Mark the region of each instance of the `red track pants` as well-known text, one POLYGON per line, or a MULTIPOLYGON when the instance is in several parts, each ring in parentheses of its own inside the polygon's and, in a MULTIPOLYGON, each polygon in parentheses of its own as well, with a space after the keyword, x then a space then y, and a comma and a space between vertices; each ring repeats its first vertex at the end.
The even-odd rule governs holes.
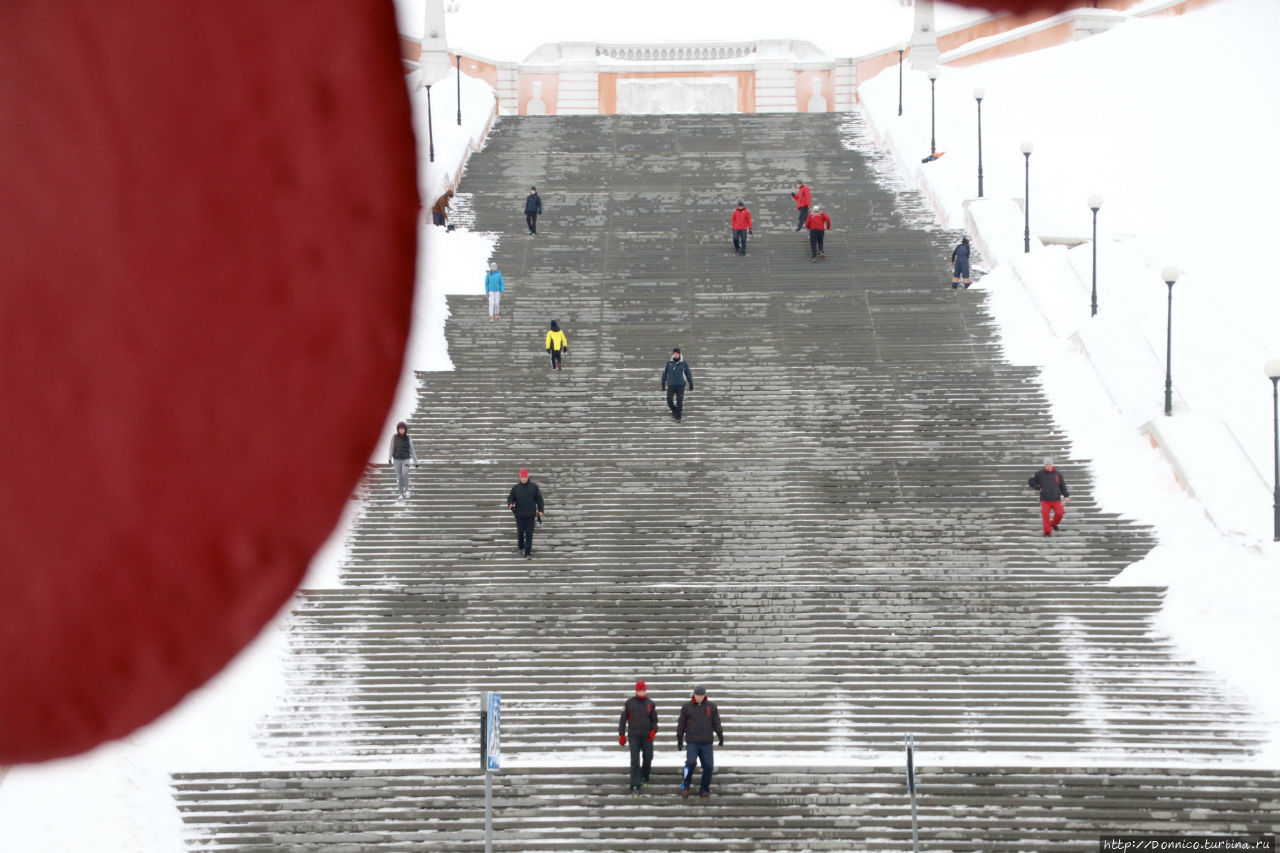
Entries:
POLYGON ((1041 501, 1040 504, 1043 527, 1044 534, 1051 534, 1052 530, 1057 528, 1061 522, 1065 511, 1063 501, 1041 501))

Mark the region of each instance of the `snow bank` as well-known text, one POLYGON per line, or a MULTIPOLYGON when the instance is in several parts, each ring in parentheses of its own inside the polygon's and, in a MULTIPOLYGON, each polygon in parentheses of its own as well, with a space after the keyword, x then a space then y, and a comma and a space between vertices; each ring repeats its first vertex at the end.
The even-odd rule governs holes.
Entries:
POLYGON ((893 151, 904 176, 924 190, 945 226, 969 229, 991 273, 974 286, 990 293, 989 305, 1001 326, 1006 355, 1016 363, 1038 365, 1056 417, 1073 439, 1075 455, 1093 460, 1099 500, 1107 507, 1154 525, 1162 544, 1116 582, 1169 585, 1160 625, 1188 653, 1246 692, 1272 720, 1280 720, 1280 695, 1273 675, 1280 666, 1280 549, 1271 540, 1271 390, 1261 366, 1280 353, 1280 289, 1264 279, 1270 247, 1270 213, 1280 193, 1280 172, 1248 152, 1250 142, 1274 138, 1280 130, 1280 112, 1258 99, 1255 81, 1275 78, 1280 62, 1268 39, 1280 24, 1280 6, 1266 0, 1223 0, 1186 16, 1128 20, 1105 34, 1040 52, 959 69, 943 68, 937 83, 937 140, 944 157, 924 165, 930 138, 930 86, 924 73, 906 72, 903 117, 899 117, 896 67, 862 84, 860 95, 876 137, 893 151), (1183 271, 1173 298, 1174 418, 1163 417, 1167 291, 1159 270, 1170 263, 1183 271), (1100 193, 1098 272, 1099 315, 1091 318, 1092 259, 1090 193, 1100 193), (1024 139, 1035 142, 1030 165, 1031 254, 1023 254, 1024 139), (976 86, 984 88, 982 140, 985 199, 977 200, 976 86))

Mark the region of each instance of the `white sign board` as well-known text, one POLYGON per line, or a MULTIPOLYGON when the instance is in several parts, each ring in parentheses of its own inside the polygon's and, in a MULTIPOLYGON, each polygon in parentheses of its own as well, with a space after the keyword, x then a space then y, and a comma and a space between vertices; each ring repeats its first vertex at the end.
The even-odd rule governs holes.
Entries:
POLYGON ((500 769, 500 724, 501 708, 500 693, 488 691, 485 695, 487 718, 486 740, 487 746, 485 771, 496 771, 500 769))

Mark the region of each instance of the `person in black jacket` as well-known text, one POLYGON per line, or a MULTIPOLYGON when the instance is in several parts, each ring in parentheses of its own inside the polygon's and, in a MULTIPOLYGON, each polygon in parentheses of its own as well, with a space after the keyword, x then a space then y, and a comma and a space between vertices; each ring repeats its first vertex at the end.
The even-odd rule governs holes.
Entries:
POLYGON ((626 746, 630 736, 630 789, 633 796, 638 796, 641 788, 648 785, 653 755, 653 746, 658 728, 658 716, 653 702, 647 698, 647 687, 645 681, 637 681, 635 685, 635 695, 627 699, 619 719, 619 745, 626 746))
POLYGON ((410 490, 408 469, 410 461, 416 466, 418 461, 415 449, 407 431, 407 426, 406 422, 399 422, 391 444, 389 462, 394 465, 397 479, 397 492, 402 500, 406 500, 410 490))
POLYGON ((536 224, 537 218, 542 212, 542 205, 540 197, 537 192, 536 187, 531 187, 525 203, 525 214, 529 235, 536 235, 536 224))
POLYGON ((529 479, 529 469, 520 469, 519 474, 519 482, 512 487, 507 500, 509 509, 513 512, 517 526, 517 552, 522 551, 527 559, 531 559, 532 543, 535 523, 543 517, 545 506, 539 487, 529 479))
POLYGON ((681 707, 676 730, 678 749, 687 753, 682 778, 681 795, 688 798, 693 771, 700 759, 702 766, 699 794, 702 798, 710 797, 710 784, 714 766, 713 751, 713 735, 717 737, 720 746, 724 746, 724 737, 717 706, 706 698, 705 686, 699 685, 694 688, 692 699, 681 707), (689 745, 686 750, 685 743, 686 739, 689 745))
POLYGON ((682 418, 683 401, 685 389, 693 390, 693 382, 690 369, 683 359, 679 348, 675 348, 670 359, 665 366, 662 377, 662 388, 666 393, 667 404, 675 421, 679 422, 682 418))
POLYGON ((957 289, 962 280, 966 289, 971 285, 969 268, 970 264, 970 247, 969 240, 966 235, 953 251, 951 258, 953 265, 953 272, 952 289, 957 289))
POLYGON ((1043 530, 1043 536, 1048 537, 1058 528, 1064 514, 1064 503, 1069 501, 1069 491, 1065 480, 1051 459, 1045 459, 1043 468, 1028 478, 1028 487, 1039 491, 1043 530))

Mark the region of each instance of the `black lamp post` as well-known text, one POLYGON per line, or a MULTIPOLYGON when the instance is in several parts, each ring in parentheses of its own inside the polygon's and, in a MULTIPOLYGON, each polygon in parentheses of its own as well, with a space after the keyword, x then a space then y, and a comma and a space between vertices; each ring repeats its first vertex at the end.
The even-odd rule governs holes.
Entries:
POLYGON ((927 73, 931 86, 931 138, 930 155, 931 159, 936 159, 936 130, 935 107, 935 100, 936 80, 939 74, 938 69, 935 67, 930 69, 927 73))
POLYGON ((908 45, 904 42, 899 42, 896 48, 899 58, 898 62, 899 78, 899 91, 898 116, 902 116, 903 112, 903 99, 902 95, 903 89, 903 57, 908 45))
POLYGON ((1092 212, 1093 218, 1092 281, 1091 316, 1096 316, 1097 312, 1097 215, 1103 201, 1102 195, 1094 194, 1088 198, 1088 205, 1092 212))
POLYGON ((1265 372, 1273 385, 1273 407, 1274 441, 1275 447, 1273 480, 1275 487, 1273 502, 1274 518, 1274 541, 1280 542, 1280 358, 1269 360, 1265 366, 1265 372))
POLYGON ((979 87, 974 89, 973 94, 977 104, 977 120, 978 142, 977 152, 978 158, 978 197, 982 198, 984 194, 983 183, 982 146, 981 117, 981 105, 985 95, 985 89, 979 87))
POLYGON ((1164 408, 1164 414, 1170 417, 1172 406, 1171 359, 1171 327, 1172 293, 1173 286, 1179 278, 1179 271, 1177 267, 1167 265, 1162 272, 1162 278, 1168 286, 1168 311, 1166 349, 1166 370, 1164 408))
POLYGON ((431 110, 431 86, 429 83, 426 87, 428 102, 428 119, 429 141, 429 162, 434 162, 434 151, 433 128, 431 110))
POLYGON ((1029 206, 1029 160, 1034 148, 1033 144, 1030 140, 1022 142, 1021 149, 1025 159, 1025 179, 1024 202, 1024 253, 1030 253, 1029 206))
POLYGON ((461 70, 461 57, 459 53, 456 57, 457 81, 457 122, 458 126, 461 126, 461 99, 460 92, 461 70))

